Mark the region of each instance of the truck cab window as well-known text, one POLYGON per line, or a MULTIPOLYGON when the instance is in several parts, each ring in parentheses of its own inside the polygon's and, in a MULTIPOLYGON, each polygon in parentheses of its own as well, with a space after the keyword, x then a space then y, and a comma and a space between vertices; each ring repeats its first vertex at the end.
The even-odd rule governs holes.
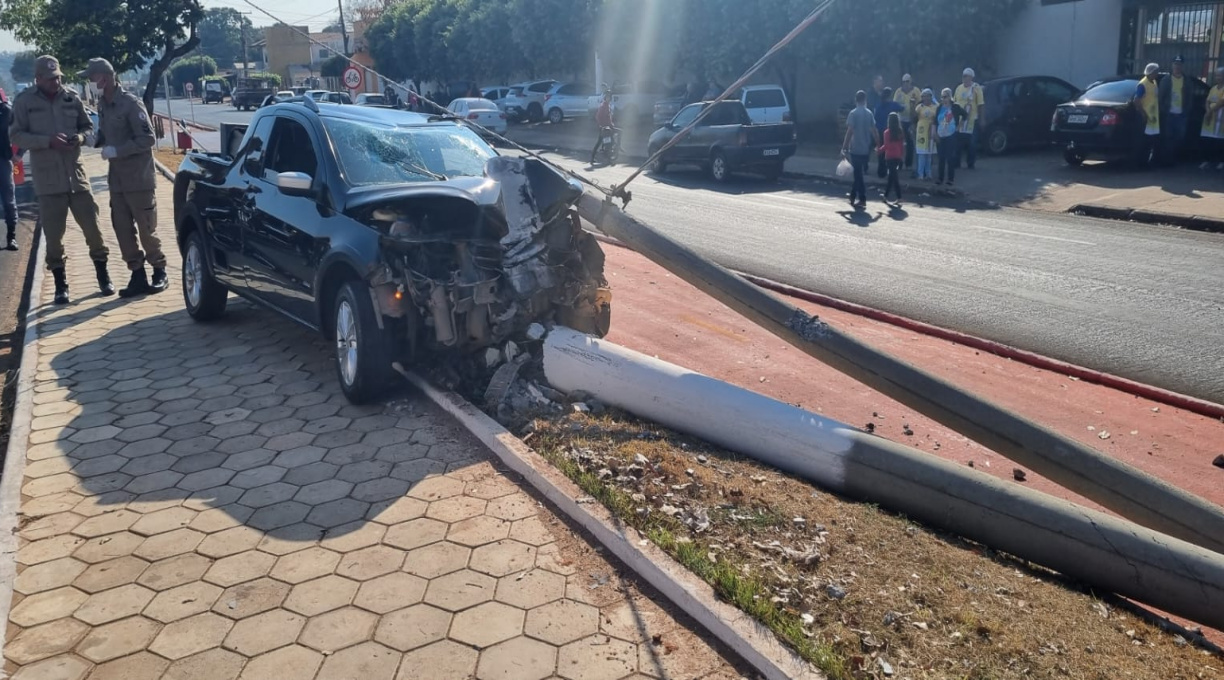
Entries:
MULTIPOLYGON (((297 121, 286 117, 277 117, 272 133, 271 144, 266 156, 268 164, 267 169, 273 173, 298 172, 314 177, 317 170, 317 160, 311 139, 305 127, 297 121)), ((275 179, 275 174, 267 177, 270 181, 275 179)))

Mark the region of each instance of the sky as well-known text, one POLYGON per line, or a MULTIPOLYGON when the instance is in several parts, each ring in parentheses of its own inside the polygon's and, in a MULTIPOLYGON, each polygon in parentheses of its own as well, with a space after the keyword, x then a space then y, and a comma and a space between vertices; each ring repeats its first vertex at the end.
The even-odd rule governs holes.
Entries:
MULTIPOLYGON (((336 0, 252 0, 258 5, 281 20, 294 25, 308 25, 314 31, 318 31, 336 20, 339 10, 336 0)), ((250 12, 249 18, 255 26, 266 26, 274 22, 265 15, 257 12, 242 0, 203 0, 204 8, 221 7, 232 7, 245 12, 250 12)), ((27 48, 7 31, 0 31, 0 51, 20 51, 27 48)))

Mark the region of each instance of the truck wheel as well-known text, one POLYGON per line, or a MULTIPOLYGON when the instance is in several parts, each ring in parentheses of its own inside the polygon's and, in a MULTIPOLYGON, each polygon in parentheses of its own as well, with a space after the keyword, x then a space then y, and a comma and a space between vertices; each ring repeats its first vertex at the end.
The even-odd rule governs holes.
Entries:
POLYGON ((731 173, 726 159, 722 152, 716 152, 711 159, 709 167, 709 171, 712 178, 717 182, 722 183, 726 182, 730 179, 731 173))
POLYGON ((550 123, 556 125, 561 124, 564 120, 564 112, 559 108, 554 107, 548 111, 548 119, 550 123))
POLYGON ((1006 129, 998 128, 993 130, 988 134, 986 147, 989 153, 996 156, 1001 155, 1009 149, 1010 141, 1006 129))
POLYGON ((184 251, 182 274, 182 285, 186 309, 193 320, 202 322, 214 320, 224 315, 227 303, 228 291, 213 278, 205 254, 203 239, 198 230, 193 230, 188 236, 184 251))
POLYGON ((1086 158, 1083 153, 1070 148, 1064 149, 1064 160, 1069 166, 1078 167, 1082 165, 1086 158))
POLYGON ((386 338, 378 328, 370 295, 364 284, 351 281, 343 284, 337 294, 332 312, 332 329, 337 362, 337 374, 342 390, 349 401, 354 404, 369 403, 382 395, 388 386, 391 360, 386 338))

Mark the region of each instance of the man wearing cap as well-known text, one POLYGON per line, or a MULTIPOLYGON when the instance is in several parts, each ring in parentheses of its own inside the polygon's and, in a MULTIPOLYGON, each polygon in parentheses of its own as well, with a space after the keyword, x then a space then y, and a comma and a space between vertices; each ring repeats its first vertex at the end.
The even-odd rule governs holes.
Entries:
POLYGON ((1132 102, 1144 123, 1144 127, 1136 146, 1136 163, 1141 168, 1149 166, 1158 144, 1161 132, 1159 88, 1157 77, 1160 66, 1156 63, 1149 63, 1145 68, 1145 74, 1138 84, 1132 102))
POLYGON ((63 243, 69 210, 83 231, 93 261, 100 290, 105 295, 114 294, 114 288, 106 269, 108 251, 98 227, 98 207, 91 192, 90 183, 80 158, 81 148, 94 127, 79 96, 62 87, 62 73, 57 59, 51 56, 40 56, 35 63, 36 86, 25 90, 15 100, 10 134, 12 143, 21 148, 30 150, 35 190, 39 203, 40 219, 47 241, 46 264, 55 279, 55 303, 69 303, 69 291, 64 267, 66 260, 63 243))
POLYGON ((957 87, 954 94, 954 101, 964 109, 968 116, 963 127, 959 132, 958 148, 965 151, 965 158, 968 169, 974 169, 976 161, 976 142, 977 122, 984 119, 984 92, 982 86, 974 82, 975 76, 974 68, 965 68, 962 75, 962 84, 957 87))
POLYGON ((1175 162, 1186 137, 1189 105, 1188 98, 1190 90, 1190 85, 1184 75, 1184 57, 1178 55, 1173 59, 1171 76, 1161 79, 1159 86, 1160 121, 1162 130, 1163 141, 1161 153, 1163 164, 1171 165, 1175 162))
POLYGON ((894 101, 904 107, 900 114, 906 137, 905 167, 908 169, 913 167, 914 155, 914 139, 915 111, 922 98, 922 92, 913 85, 911 74, 905 74, 902 79, 902 86, 894 94, 894 101))
POLYGON ((155 139, 148 116, 140 99, 118 85, 112 65, 106 59, 94 58, 78 76, 93 83, 100 93, 98 112, 100 128, 97 143, 110 167, 108 175, 112 224, 124 259, 131 273, 129 284, 119 292, 121 297, 128 298, 164 290, 167 286, 166 260, 157 232, 156 174, 153 153, 155 139), (154 269, 151 283, 145 268, 146 262, 154 269))

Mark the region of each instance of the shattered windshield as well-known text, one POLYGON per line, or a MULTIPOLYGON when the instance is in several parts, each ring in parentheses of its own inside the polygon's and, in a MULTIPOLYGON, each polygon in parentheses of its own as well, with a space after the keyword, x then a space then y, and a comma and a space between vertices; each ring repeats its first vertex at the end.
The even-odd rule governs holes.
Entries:
POLYGON ((497 154, 474 133, 465 128, 454 125, 419 125, 394 127, 337 119, 325 119, 324 124, 333 142, 341 172, 351 186, 361 186, 415 182, 441 181, 459 177, 481 177, 488 160, 497 154))

